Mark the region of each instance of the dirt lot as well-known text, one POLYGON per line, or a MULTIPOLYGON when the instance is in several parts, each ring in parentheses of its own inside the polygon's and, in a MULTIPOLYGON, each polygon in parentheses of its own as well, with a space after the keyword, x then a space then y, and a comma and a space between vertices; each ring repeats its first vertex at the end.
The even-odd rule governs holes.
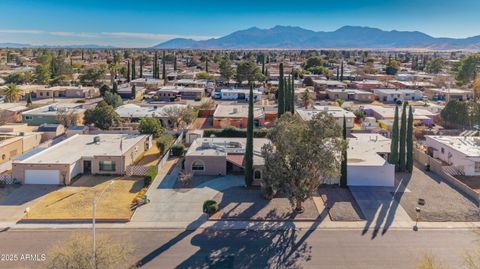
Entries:
POLYGON ((98 221, 111 219, 128 221, 131 216, 130 204, 135 195, 143 186, 143 178, 131 178, 84 176, 79 179, 72 185, 50 193, 44 196, 31 210, 28 215, 24 220, 28 221, 37 220, 63 221, 86 220, 90 220, 92 216, 92 204, 94 197, 98 196, 103 189, 109 184, 110 180, 115 181, 105 192, 101 198, 97 203, 97 210, 96 214, 98 221))
POLYGON ((341 188, 337 186, 321 186, 318 191, 327 208, 329 208, 329 214, 332 221, 359 221, 364 219, 360 209, 351 193, 349 189, 345 188, 341 188))
POLYGON ((292 209, 292 207, 287 198, 275 198, 269 201, 262 197, 260 189, 246 189, 243 187, 233 187, 220 193, 213 199, 220 203, 220 211, 211 217, 212 220, 223 219, 250 220, 316 220, 320 218, 321 212, 318 211, 312 199, 307 200, 303 205, 305 209, 303 213, 299 214, 295 213, 292 209))
POLYGON ((407 191, 398 193, 394 196, 411 218, 415 220, 415 207, 421 207, 421 212, 420 217, 421 221, 480 221, 480 209, 475 203, 440 177, 432 172, 427 172, 415 166, 412 174, 404 173, 397 173, 396 177, 397 185, 403 178, 403 184, 407 191), (425 206, 419 206, 418 202, 419 197, 425 199, 425 206))
POLYGON ((152 143, 152 147, 146 152, 145 153, 142 158, 138 161, 136 165, 147 166, 154 166, 158 164, 160 160, 161 156, 161 154, 159 149, 157 146, 156 141, 153 141, 152 143))

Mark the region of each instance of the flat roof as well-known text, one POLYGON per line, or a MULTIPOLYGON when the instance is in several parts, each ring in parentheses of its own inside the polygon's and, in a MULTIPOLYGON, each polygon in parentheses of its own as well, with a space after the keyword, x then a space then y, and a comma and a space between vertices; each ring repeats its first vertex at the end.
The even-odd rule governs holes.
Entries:
POLYGON ((472 94, 474 93, 470 90, 458 89, 454 89, 436 88, 431 88, 426 90, 426 91, 430 91, 435 92, 447 94, 472 94))
POLYGON ((104 156, 120 156, 122 155, 147 135, 115 134, 82 135, 77 134, 34 155, 20 162, 20 163, 51 164, 71 164, 77 161, 83 157, 104 156), (94 143, 94 137, 100 137, 100 143, 94 143), (121 143, 123 147, 119 147, 121 143))
POLYGON ((121 106, 120 106, 115 110, 118 115, 123 118, 133 118, 152 117, 157 117, 155 118, 163 117, 167 117, 165 109, 172 107, 186 108, 188 105, 178 104, 170 104, 163 106, 139 106, 135 104, 126 104, 121 106))
POLYGON ((380 156, 379 153, 390 153, 390 148, 391 140, 379 134, 367 134, 353 133, 354 138, 348 138, 348 149, 347 153, 348 159, 347 161, 348 165, 361 166, 381 166, 389 164, 385 159, 380 156))
POLYGON ((373 94, 373 93, 368 91, 356 89, 327 89, 326 92, 336 93, 340 93, 344 92, 358 94, 373 94))
POLYGON ((56 116, 59 110, 64 110, 69 112, 73 111, 79 113, 79 112, 83 112, 87 109, 82 108, 82 104, 74 103, 53 103, 55 104, 51 104, 34 109, 23 112, 22 115, 49 115, 56 116))
MULTIPOLYGON (((362 110, 371 110, 382 116, 384 118, 392 118, 393 120, 395 113, 395 109, 392 105, 392 107, 387 107, 375 105, 364 105, 362 110)), ((415 110, 413 110, 414 119, 417 120, 425 119, 430 118, 436 115, 436 114, 431 112, 431 111, 424 109, 415 107, 411 107, 415 110)), ((399 115, 400 117, 403 109, 403 106, 399 106, 399 115)))
MULTIPOLYGON (((214 114, 213 115, 214 117, 229 118, 243 118, 248 117, 248 105, 227 105, 219 104, 215 110, 214 114)), ((254 107, 254 118, 259 118, 264 116, 264 109, 261 107, 254 107)))
POLYGON ((421 94, 421 91, 417 90, 409 89, 375 89, 374 91, 377 95, 377 93, 390 94, 406 94, 406 93, 410 94, 419 93, 421 94))
POLYGON ((425 136, 442 144, 447 147, 454 149, 464 154, 469 157, 480 157, 480 137, 462 136, 425 136))
MULTIPOLYGON (((186 156, 226 156, 231 154, 233 155, 235 154, 242 155, 245 153, 246 143, 246 138, 223 138, 215 137, 213 138, 199 138, 195 139, 191 145, 186 153, 186 156)), ((264 138, 253 138, 254 164, 257 165, 261 165, 265 162, 261 154, 261 148, 266 144, 271 143, 270 139, 264 138)))
POLYGON ((312 119, 314 116, 320 112, 325 112, 329 114, 335 118, 343 118, 344 116, 347 118, 355 118, 356 116, 351 112, 344 109, 340 107, 334 106, 320 106, 316 105, 311 109, 297 109, 295 110, 303 120, 307 121, 312 119))

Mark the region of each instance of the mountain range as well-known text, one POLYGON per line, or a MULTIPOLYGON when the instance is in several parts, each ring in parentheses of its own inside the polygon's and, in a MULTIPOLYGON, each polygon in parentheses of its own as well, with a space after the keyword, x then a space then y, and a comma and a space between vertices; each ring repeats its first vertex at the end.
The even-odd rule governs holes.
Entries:
POLYGON ((357 26, 345 26, 331 32, 323 31, 313 31, 299 27, 287 26, 276 26, 269 29, 262 29, 254 27, 245 30, 237 31, 225 36, 206 40, 196 41, 192 39, 180 38, 173 39, 159 44, 153 47, 160 49, 179 49, 183 48, 200 49, 315 49, 320 48, 351 49, 355 48, 374 49, 422 48, 440 50, 480 50, 480 35, 466 38, 437 38, 418 31, 386 31, 376 28, 357 26))
POLYGON ((0 43, 0 48, 9 48, 13 49, 26 48, 65 48, 69 49, 76 48, 97 49, 105 49, 114 48, 116 47, 110 46, 98 45, 94 44, 78 45, 60 45, 56 46, 48 45, 35 45, 19 43, 0 43))

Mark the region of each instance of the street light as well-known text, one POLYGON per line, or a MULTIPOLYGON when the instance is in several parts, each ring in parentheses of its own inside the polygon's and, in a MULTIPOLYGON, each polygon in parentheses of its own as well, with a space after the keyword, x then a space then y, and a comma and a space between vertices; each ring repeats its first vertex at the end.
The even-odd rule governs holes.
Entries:
POLYGON ((93 249, 92 264, 93 262, 92 268, 96 269, 96 231, 95 227, 96 211, 96 204, 97 202, 102 196, 108 188, 112 185, 114 181, 112 179, 107 186, 103 189, 99 196, 95 197, 93 201, 93 215, 92 219, 93 239, 93 249))
POLYGON ((415 208, 416 214, 416 220, 415 224, 413 228, 414 231, 417 231, 418 229, 418 222, 421 210, 419 207, 417 207, 415 208))

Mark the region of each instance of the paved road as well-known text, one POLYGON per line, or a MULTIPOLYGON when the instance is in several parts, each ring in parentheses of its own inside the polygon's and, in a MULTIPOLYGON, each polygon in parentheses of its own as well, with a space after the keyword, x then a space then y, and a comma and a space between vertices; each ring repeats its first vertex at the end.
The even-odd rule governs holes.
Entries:
MULTIPOLYGON (((402 230, 391 230, 387 233, 372 240, 370 236, 362 235, 360 230, 333 230, 299 231, 286 230, 262 231, 228 230, 224 231, 200 230, 190 232, 151 230, 99 230, 99 233, 109 233, 114 237, 132 241, 136 246, 136 260, 140 260, 144 264, 143 268, 340 268, 414 268, 417 260, 423 251, 429 251, 450 268, 462 268, 462 257, 465 249, 472 248, 479 238, 470 231, 464 230, 421 230, 417 232, 402 230)), ((42 254, 55 242, 70 235, 73 231, 63 230, 8 230, 0 233, 0 253, 18 253, 42 254)), ((13 264, 0 262, 0 268, 38 268, 42 263, 29 263, 13 264)))

